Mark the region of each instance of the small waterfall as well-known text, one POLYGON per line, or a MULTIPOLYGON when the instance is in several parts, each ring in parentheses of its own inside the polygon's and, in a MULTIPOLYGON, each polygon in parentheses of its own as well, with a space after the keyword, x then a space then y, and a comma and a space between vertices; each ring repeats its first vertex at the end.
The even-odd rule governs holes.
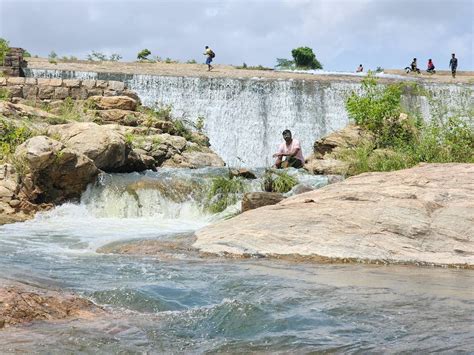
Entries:
MULTIPOLYGON (((285 129, 290 129, 302 145, 303 154, 307 156, 311 154, 314 141, 329 133, 344 127, 349 121, 345 106, 345 100, 351 92, 360 90, 360 83, 348 81, 271 80, 256 78, 221 78, 181 77, 108 73, 76 72, 30 69, 26 75, 36 77, 57 77, 123 81, 138 94, 144 104, 149 106, 172 105, 174 114, 195 122, 198 117, 204 117, 204 131, 209 136, 212 147, 226 162, 229 166, 264 167, 273 164, 272 156, 282 141, 281 132, 285 129)), ((405 104, 411 110, 420 112, 423 118, 429 120, 432 114, 443 108, 454 113, 459 107, 473 107, 473 85, 424 83, 420 85, 432 94, 432 100, 422 96, 405 96, 405 104)))

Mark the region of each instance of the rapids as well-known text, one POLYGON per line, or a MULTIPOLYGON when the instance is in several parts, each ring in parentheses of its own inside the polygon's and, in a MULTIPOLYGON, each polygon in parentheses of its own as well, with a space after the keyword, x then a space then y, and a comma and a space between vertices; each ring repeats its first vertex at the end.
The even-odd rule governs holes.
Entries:
MULTIPOLYGON (((232 260, 220 257, 202 257, 198 254, 172 250, 163 254, 146 256, 99 253, 98 249, 112 243, 127 243, 134 240, 164 240, 172 243, 187 237, 191 245, 193 231, 235 212, 238 204, 217 215, 209 214, 204 207, 211 179, 227 173, 227 169, 163 169, 156 173, 103 175, 96 185, 89 187, 79 203, 62 205, 27 222, 0 226, 0 277, 41 286, 73 291, 106 308, 110 314, 97 320, 65 322, 38 322, 25 327, 0 330, 0 348, 2 353, 236 353, 259 352, 274 353, 345 352, 469 352, 474 348, 472 271, 376 265, 321 265, 255 258, 232 260)), ((304 184, 318 188, 328 183, 327 178, 290 171, 304 184)), ((248 191, 259 191, 261 180, 247 181, 248 191)))

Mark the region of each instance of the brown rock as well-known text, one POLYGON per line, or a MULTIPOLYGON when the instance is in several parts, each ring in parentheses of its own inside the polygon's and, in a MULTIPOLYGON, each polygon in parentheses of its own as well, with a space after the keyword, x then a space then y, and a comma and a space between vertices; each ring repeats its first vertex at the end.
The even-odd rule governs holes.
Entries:
POLYGON ((251 171, 247 169, 243 168, 239 169, 234 169, 230 171, 231 176, 236 177, 241 177, 247 179, 255 179, 257 178, 255 174, 251 171))
POLYGON ((280 193, 272 192, 252 192, 250 193, 245 193, 243 197, 242 204, 242 212, 252 210, 261 207, 269 205, 274 205, 286 198, 280 193))
POLYGON ((10 77, 6 79, 8 80, 7 81, 8 85, 24 85, 25 83, 25 78, 23 77, 10 77))
POLYGON ((349 163, 335 159, 328 158, 320 159, 311 158, 305 163, 304 168, 313 174, 332 175, 346 175, 350 165, 349 163))
POLYGON ((54 90, 53 98, 56 99, 64 99, 68 97, 69 95, 69 88, 65 87, 56 87, 54 90))
POLYGON ((66 79, 68 80, 64 80, 63 83, 64 86, 70 88, 79 88, 81 83, 81 81, 76 79, 66 79))
POLYGON ((122 92, 124 89, 125 91, 125 85, 123 82, 117 81, 109 81, 108 84, 108 88, 112 90, 122 92))
POLYGON ((52 99, 54 95, 54 90, 56 89, 52 86, 39 86, 38 94, 38 98, 43 100, 44 99, 52 99))
POLYGON ((318 140, 314 143, 314 153, 318 153, 324 156, 324 155, 333 151, 337 147, 343 148, 347 148, 354 147, 358 145, 363 141, 372 140, 372 135, 358 126, 356 125, 350 124, 343 129, 332 133, 322 139, 318 140))
POLYGON ((62 79, 52 79, 42 78, 38 78, 37 81, 38 81, 38 85, 43 86, 48 86, 57 87, 62 86, 62 79))
POLYGON ((41 320, 54 320, 70 318, 90 318, 105 313, 102 309, 94 305, 92 302, 72 294, 62 293, 35 288, 17 283, 7 282, 0 281, 0 321, 0 328, 41 320))
POLYGON ((137 106, 137 102, 133 99, 129 97, 125 96, 112 96, 108 97, 100 96, 93 96, 88 99, 94 103, 97 108, 102 110, 111 109, 118 109, 135 111, 137 106))
POLYGON ((96 87, 96 80, 83 80, 82 82, 82 86, 88 89, 92 89, 92 88, 96 87))
POLYGON ((29 86, 27 85, 23 87, 23 96, 25 99, 34 100, 37 98, 38 91, 38 87, 36 86, 29 86))
POLYGON ((21 86, 10 86, 7 88, 9 95, 9 97, 12 98, 22 98, 23 96, 23 87, 21 86))
POLYGON ((474 164, 423 164, 414 168, 386 173, 370 173, 362 174, 317 190, 288 198, 276 205, 260 208, 204 228, 196 233, 198 241, 193 245, 204 252, 215 253, 278 255, 310 256, 338 260, 426 264, 474 267, 474 221, 472 213, 474 209, 474 190, 473 186, 474 164))
POLYGON ((88 95, 88 92, 86 88, 78 87, 73 87, 72 89, 71 87, 70 94, 71 98, 78 100, 83 100, 87 99, 88 95))

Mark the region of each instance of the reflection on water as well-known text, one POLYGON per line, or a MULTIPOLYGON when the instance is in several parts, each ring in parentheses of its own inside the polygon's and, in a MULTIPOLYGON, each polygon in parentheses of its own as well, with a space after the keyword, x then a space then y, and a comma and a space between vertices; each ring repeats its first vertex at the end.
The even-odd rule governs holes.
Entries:
MULTIPOLYGON (((474 347, 474 287, 472 271, 394 266, 356 265, 319 265, 259 259, 229 260, 218 258, 200 258, 195 254, 181 254, 177 257, 117 255, 96 253, 97 248, 111 242, 138 239, 155 239, 170 242, 209 223, 213 217, 199 211, 199 199, 194 196, 187 199, 189 209, 166 214, 163 208, 138 212, 121 200, 129 198, 123 188, 142 180, 143 176, 118 176, 85 195, 81 205, 65 205, 30 222, 0 227, 0 277, 74 291, 107 308, 110 314, 100 319, 37 323, 17 329, 9 328, 0 332, 0 349, 5 353, 156 353, 253 352, 302 353, 316 351, 339 352, 470 352, 474 347)), ((153 206, 155 201, 163 206, 172 206, 149 185, 137 193, 143 206, 153 206)), ((178 185, 185 192, 183 181, 206 179, 201 172, 188 173, 178 185)))

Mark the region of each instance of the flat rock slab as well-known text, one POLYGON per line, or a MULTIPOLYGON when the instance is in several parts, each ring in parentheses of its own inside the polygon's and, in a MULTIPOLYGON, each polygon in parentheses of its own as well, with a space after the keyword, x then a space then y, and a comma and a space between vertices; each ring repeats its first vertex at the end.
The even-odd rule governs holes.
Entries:
POLYGON ((277 204, 246 212, 234 218, 204 228, 196 233, 197 239, 193 246, 205 253, 243 255, 261 255, 282 257, 286 255, 325 260, 341 260, 416 264, 447 265, 474 268, 474 164, 422 164, 414 168, 386 173, 366 173, 326 187, 289 198, 277 204))

